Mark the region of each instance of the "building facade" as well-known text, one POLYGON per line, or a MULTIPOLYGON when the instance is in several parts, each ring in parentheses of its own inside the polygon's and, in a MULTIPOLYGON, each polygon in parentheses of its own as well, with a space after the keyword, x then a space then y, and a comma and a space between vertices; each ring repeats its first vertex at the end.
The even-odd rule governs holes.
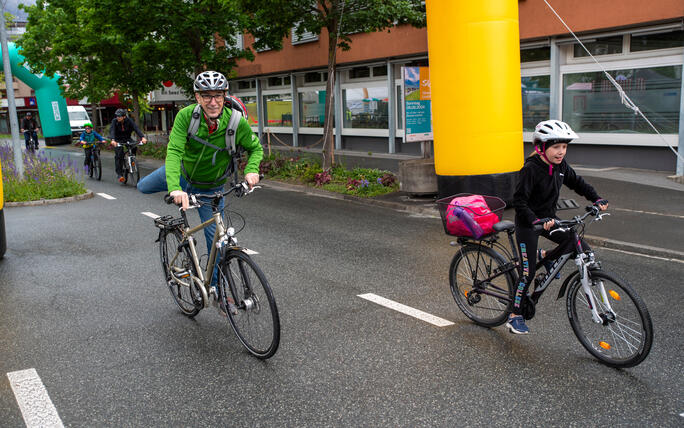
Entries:
MULTIPOLYGON (((534 124, 549 117, 567 121, 581 136, 568 156, 573 163, 598 166, 618 166, 673 171, 678 161, 670 146, 676 149, 684 131, 680 125, 682 106, 682 69, 684 62, 684 3, 680 0, 659 0, 644 8, 642 2, 631 0, 619 2, 579 2, 571 0, 550 1, 556 12, 579 38, 578 42, 543 0, 519 0, 521 77, 524 140, 529 144, 534 124), (602 71, 607 71, 646 116, 654 127, 622 103, 620 94, 602 71)), ((351 51, 338 51, 334 117, 336 125, 335 149, 344 151, 420 155, 421 145, 404 141, 401 77, 402 66, 429 66, 426 29, 398 25, 390 31, 352 35, 351 51)), ((252 127, 263 139, 265 134, 279 145, 302 148, 320 148, 323 131, 325 88, 327 77, 327 33, 318 35, 308 34, 298 37, 293 33, 283 44, 283 49, 256 52, 254 61, 239 60, 236 78, 231 81, 231 92, 241 98, 249 108, 252 127)), ((249 47, 254 39, 245 34, 240 42, 249 47)), ((454 85, 469 85, 455 80, 454 85)), ((454 128, 454 138, 458 138, 458 130, 454 128)))

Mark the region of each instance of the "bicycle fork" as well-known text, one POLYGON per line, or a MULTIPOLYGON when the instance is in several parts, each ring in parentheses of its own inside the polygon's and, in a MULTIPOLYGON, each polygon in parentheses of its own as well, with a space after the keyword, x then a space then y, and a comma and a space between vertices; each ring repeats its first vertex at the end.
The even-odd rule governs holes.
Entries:
MULTIPOLYGON (((595 323, 599 324, 603 324, 605 320, 601 316, 599 313, 596 300, 594 298, 594 294, 592 291, 592 280, 589 273, 589 267, 593 259, 593 253, 590 257, 583 253, 581 253, 576 257, 575 262, 578 267, 582 287, 588 302, 589 308, 592 313, 592 318, 595 323)), ((605 314, 613 319, 615 318, 615 314, 610 304, 603 281, 598 280, 596 284, 602 303, 607 307, 607 314, 605 314)))

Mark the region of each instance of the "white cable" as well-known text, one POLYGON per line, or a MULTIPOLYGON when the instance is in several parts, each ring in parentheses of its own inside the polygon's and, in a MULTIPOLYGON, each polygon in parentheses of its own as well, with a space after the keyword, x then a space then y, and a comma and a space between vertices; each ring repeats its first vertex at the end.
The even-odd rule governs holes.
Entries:
MULTIPOLYGON (((638 107, 627 95, 618 82, 614 79, 591 53, 580 40, 560 16, 550 4, 547 0, 543 0, 545 3, 580 45, 601 69, 608 79, 616 88, 620 96, 621 102, 624 105, 634 111, 635 115, 640 115, 673 152, 678 157, 684 162, 684 157, 668 142, 638 107)), ((682 132, 681 128, 678 132, 682 132)))

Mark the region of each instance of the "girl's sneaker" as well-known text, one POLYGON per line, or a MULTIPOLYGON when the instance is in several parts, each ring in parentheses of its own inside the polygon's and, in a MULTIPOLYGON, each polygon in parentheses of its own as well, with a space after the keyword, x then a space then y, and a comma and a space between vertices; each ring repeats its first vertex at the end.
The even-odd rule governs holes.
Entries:
POLYGON ((508 318, 508 322, 505 325, 511 333, 516 334, 528 334, 530 330, 526 325, 525 321, 523 316, 515 316, 511 318, 508 318))

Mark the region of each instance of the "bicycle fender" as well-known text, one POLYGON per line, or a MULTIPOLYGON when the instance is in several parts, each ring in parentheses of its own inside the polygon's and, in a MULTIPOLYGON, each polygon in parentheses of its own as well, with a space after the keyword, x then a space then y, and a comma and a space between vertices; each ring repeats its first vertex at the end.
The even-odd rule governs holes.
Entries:
POLYGON ((231 251, 232 250, 240 251, 248 255, 258 255, 259 253, 259 252, 252 250, 249 249, 245 247, 230 247, 231 251))
POLYGON ((560 288, 558 293, 557 300, 561 299, 565 294, 566 290, 568 286, 572 280, 579 276, 579 272, 575 270, 575 272, 567 277, 560 288))

